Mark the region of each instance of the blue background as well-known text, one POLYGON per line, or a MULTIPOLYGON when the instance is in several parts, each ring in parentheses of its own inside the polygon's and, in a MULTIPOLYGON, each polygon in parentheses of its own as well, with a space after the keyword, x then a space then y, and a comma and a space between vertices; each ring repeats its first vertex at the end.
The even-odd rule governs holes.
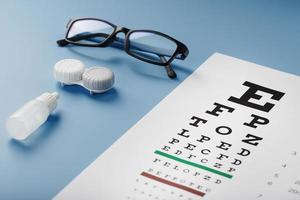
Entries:
POLYGON ((217 1, 212 0, 206 1, 159 1, 133 0, 63 1, 59 0, 43 1, 21 1, 1 0, 0 5, 0 59, 0 92, 0 199, 31 199, 50 199, 57 193, 106 149, 190 74, 215 51, 299 75, 300 75, 300 1, 293 0, 217 1), (105 19, 115 24, 134 29, 144 28, 157 30, 168 34, 185 43, 189 48, 190 54, 185 61, 176 61, 177 80, 171 80, 166 77, 165 70, 160 67, 144 63, 129 56, 125 52, 112 48, 58 47, 54 41, 64 36, 66 22, 73 17, 95 17, 105 19), (79 58, 89 67, 96 65, 109 67, 115 72, 116 80, 115 88, 105 94, 90 96, 85 90, 75 86, 61 88, 53 79, 53 65, 58 61, 65 58, 79 58), (61 95, 58 108, 45 124, 31 138, 24 142, 20 142, 10 139, 5 130, 5 120, 9 115, 26 102, 47 91, 58 91, 61 95))

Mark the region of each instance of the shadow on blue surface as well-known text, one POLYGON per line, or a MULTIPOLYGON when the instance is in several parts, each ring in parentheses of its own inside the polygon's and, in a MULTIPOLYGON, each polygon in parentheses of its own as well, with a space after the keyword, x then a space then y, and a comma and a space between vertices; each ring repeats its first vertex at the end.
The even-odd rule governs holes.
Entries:
POLYGON ((119 96, 118 91, 114 88, 110 89, 110 90, 103 93, 94 93, 91 95, 89 91, 82 87, 77 85, 67 85, 61 86, 60 83, 57 83, 56 85, 56 89, 60 92, 66 92, 70 93, 74 95, 84 95, 89 98, 93 100, 95 100, 103 102, 110 102, 115 101, 119 99, 119 96))
MULTIPOLYGON (((106 64, 110 64, 117 65, 125 64, 130 67, 132 71, 140 75, 144 76, 148 78, 159 79, 163 80, 170 81, 166 74, 163 76, 158 76, 154 71, 155 69, 160 68, 164 70, 162 66, 152 65, 144 65, 143 67, 139 66, 144 64, 144 62, 143 61, 137 62, 128 58, 124 59, 123 57, 113 56, 115 57, 105 58, 100 58, 99 56, 93 55, 91 55, 95 52, 89 51, 90 55, 86 53, 86 48, 75 46, 71 46, 67 48, 70 52, 71 52, 89 60, 93 60, 106 63, 106 64), (146 66, 151 66, 149 67, 146 66)), ((190 68, 184 67, 175 63, 171 63, 174 69, 178 74, 178 75, 182 76, 182 73, 186 76, 191 74, 193 72, 190 68)), ((118 51, 121 49, 115 49, 118 51)), ((176 79, 173 79, 178 81, 177 77, 176 79)))
POLYGON ((36 149, 37 147, 42 146, 45 141, 55 133, 55 130, 60 122, 61 118, 61 113, 59 112, 54 113, 56 114, 51 114, 48 118, 46 122, 27 139, 23 141, 15 140, 17 139, 12 139, 9 141, 9 145, 19 153, 23 154, 27 152, 30 152, 36 149))

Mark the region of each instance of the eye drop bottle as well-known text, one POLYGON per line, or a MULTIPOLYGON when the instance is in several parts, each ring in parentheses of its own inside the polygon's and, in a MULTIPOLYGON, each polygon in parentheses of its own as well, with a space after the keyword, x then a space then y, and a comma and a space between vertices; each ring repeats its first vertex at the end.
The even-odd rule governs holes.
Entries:
POLYGON ((18 140, 23 140, 25 139, 46 121, 50 113, 56 108, 59 95, 56 91, 53 93, 44 93, 35 99, 27 103, 9 117, 6 123, 6 128, 11 137, 18 140))

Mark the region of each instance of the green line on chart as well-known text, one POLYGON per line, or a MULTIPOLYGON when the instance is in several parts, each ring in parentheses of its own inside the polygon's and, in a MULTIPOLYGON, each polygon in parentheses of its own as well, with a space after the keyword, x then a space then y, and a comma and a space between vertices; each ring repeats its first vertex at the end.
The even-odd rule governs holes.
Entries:
POLYGON ((225 173, 208 167, 206 166, 191 162, 177 157, 160 151, 156 150, 154 153, 167 158, 183 163, 191 166, 195 167, 211 172, 222 176, 227 178, 231 178, 234 177, 230 174, 225 173))

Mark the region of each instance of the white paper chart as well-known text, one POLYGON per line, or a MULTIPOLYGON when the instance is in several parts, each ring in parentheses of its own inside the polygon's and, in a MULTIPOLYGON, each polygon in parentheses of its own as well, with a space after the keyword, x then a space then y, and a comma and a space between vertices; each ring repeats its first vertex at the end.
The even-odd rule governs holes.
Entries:
POLYGON ((300 199, 300 133, 299 129, 300 97, 300 77, 224 55, 215 53, 190 76, 129 130, 104 153, 100 156, 57 195, 54 199, 59 200, 63 199, 144 200, 195 200, 202 199, 217 200, 221 199, 270 200, 284 200, 300 199))

